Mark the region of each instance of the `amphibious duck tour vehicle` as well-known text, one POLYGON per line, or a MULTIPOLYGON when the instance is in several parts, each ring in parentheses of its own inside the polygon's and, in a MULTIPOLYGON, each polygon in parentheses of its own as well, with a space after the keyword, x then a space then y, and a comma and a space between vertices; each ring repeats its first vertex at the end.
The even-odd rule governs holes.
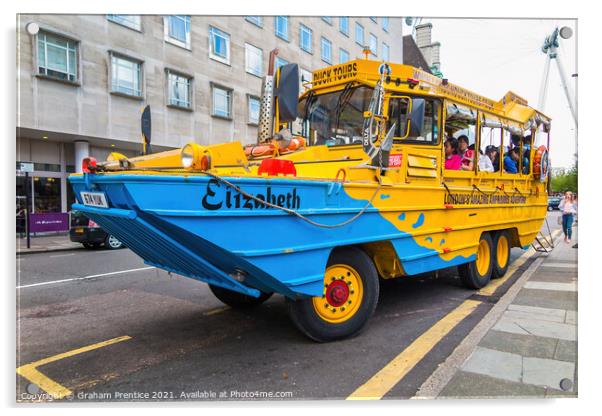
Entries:
POLYGON ((258 143, 245 146, 237 141, 206 145, 190 142, 181 149, 129 158, 115 152, 103 163, 87 157, 83 162, 83 173, 69 176, 78 202, 73 208, 86 214, 152 266, 205 282, 220 300, 234 307, 249 307, 265 301, 272 293, 284 294, 293 323, 305 334, 316 341, 331 341, 359 333, 376 308, 380 279, 407 278, 425 272, 456 266, 464 285, 477 290, 506 272, 511 247, 528 247, 537 235, 546 214, 550 120, 512 92, 496 102, 410 66, 361 59, 315 71, 299 97, 298 69, 293 63, 273 70, 273 51, 271 68, 264 81, 258 143), (470 146, 461 170, 447 170, 444 142, 465 135, 470 146), (492 154, 479 151, 493 145, 498 155, 490 160, 494 169, 482 169, 481 159, 492 154), (517 173, 507 173, 504 162, 511 154, 517 168, 517 173))

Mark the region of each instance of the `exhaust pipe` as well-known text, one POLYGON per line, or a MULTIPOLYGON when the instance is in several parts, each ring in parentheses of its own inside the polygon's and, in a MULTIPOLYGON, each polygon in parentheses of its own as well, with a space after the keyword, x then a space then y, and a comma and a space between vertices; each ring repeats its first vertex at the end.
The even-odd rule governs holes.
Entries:
POLYGON ((273 135, 273 117, 274 95, 274 73, 275 57, 279 52, 278 48, 270 51, 269 60, 268 72, 262 84, 262 92, 261 97, 258 130, 258 143, 265 143, 272 139, 273 135))

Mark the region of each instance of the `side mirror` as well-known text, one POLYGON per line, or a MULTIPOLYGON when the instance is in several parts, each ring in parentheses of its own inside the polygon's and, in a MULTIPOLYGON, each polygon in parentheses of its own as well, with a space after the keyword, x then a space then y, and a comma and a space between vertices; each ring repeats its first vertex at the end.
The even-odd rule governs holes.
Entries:
POLYGON ((299 82, 299 73, 297 64, 287 64, 279 68, 278 75, 275 84, 276 86, 274 95, 278 104, 279 122, 284 123, 293 121, 297 118, 298 114, 299 82))
POLYGON ((417 137, 422 136, 422 132, 424 123, 425 111, 425 100, 420 98, 414 98, 412 101, 412 110, 410 116, 410 124, 409 137, 417 137))

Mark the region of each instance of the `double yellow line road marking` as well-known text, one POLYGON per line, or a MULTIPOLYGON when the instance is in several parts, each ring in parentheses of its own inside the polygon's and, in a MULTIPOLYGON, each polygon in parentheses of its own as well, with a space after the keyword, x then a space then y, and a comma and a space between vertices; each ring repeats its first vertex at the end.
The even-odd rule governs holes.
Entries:
POLYGON ((467 300, 435 324, 413 342, 403 351, 364 384, 354 391, 346 400, 379 400, 399 382, 406 375, 437 345, 439 341, 461 322, 465 318, 472 313, 481 302, 471 300, 467 300))
POLYGON ((39 371, 38 367, 67 358, 114 344, 131 339, 131 336, 122 336, 116 338, 79 348, 43 359, 17 368, 16 372, 22 376, 30 382, 35 384, 45 391, 55 399, 61 399, 71 395, 72 391, 51 379, 39 371))

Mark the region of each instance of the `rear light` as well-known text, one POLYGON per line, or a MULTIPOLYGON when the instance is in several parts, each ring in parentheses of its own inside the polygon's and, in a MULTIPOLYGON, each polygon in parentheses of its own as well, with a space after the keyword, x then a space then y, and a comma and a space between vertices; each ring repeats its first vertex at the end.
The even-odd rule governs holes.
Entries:
POLYGON ((88 227, 93 228, 98 228, 99 226, 98 224, 93 221, 94 220, 89 219, 88 223, 88 227))
POLYGON ((97 169, 97 162, 95 158, 93 157, 87 157, 82 160, 82 172, 87 173, 95 173, 97 169))
POLYGON ((285 175, 289 175, 296 176, 296 169, 294 165, 293 161, 289 160, 275 159, 269 158, 271 159, 264 159, 261 164, 258 170, 258 174, 266 174, 270 176, 276 176, 280 174, 285 175))

